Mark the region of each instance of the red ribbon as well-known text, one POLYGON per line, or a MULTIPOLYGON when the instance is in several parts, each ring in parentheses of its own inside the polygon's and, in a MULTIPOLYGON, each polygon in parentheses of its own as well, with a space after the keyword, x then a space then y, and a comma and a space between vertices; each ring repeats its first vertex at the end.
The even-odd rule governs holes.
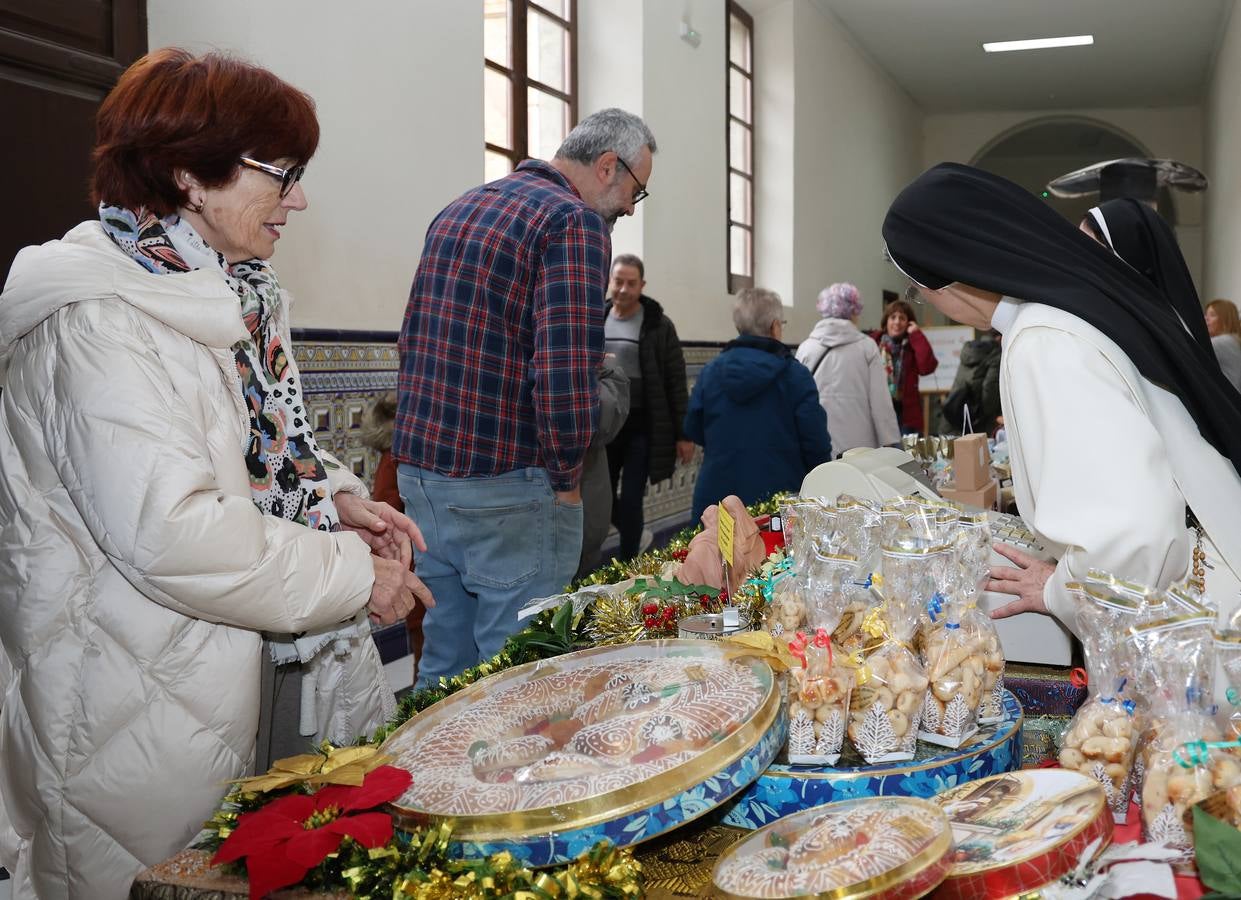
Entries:
POLYGON ((1073 669, 1070 673, 1069 678, 1070 684, 1075 687, 1081 689, 1085 689, 1088 685, 1088 676, 1086 671, 1082 668, 1078 667, 1073 669))
POLYGON ((828 651, 829 663, 829 668, 834 666, 834 660, 830 633, 824 628, 817 629, 814 641, 815 646, 828 651))

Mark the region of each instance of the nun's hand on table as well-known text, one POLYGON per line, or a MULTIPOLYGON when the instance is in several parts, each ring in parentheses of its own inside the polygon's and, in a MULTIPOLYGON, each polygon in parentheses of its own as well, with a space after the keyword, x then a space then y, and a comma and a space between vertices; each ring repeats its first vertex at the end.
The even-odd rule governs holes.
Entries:
POLYGON ((1007 544, 996 543, 992 546, 1001 555, 1015 563, 1016 567, 992 566, 985 589, 992 592, 1015 595, 1017 599, 991 611, 990 615, 994 619, 1004 618, 1026 612, 1048 613, 1044 600, 1044 586, 1056 568, 1054 563, 1035 558, 1007 544))
POLYGON ((410 518, 386 503, 364 499, 354 494, 342 491, 333 496, 342 527, 359 535, 369 546, 373 554, 386 559, 400 561, 407 570, 412 562, 412 547, 424 553, 427 548, 420 529, 410 518))

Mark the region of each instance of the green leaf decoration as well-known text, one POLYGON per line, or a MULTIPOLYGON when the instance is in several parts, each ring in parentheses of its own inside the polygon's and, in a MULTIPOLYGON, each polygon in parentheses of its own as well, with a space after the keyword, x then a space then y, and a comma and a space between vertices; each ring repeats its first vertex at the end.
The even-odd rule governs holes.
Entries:
POLYGON ((1220 896, 1235 898, 1241 897, 1241 831, 1225 823, 1195 806, 1192 810, 1196 860, 1200 878, 1205 885, 1220 896))

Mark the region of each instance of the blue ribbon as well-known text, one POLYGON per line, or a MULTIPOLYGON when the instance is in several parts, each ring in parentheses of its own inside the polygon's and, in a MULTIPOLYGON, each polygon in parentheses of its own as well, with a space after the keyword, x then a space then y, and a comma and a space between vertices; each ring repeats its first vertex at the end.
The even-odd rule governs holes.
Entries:
POLYGON ((772 602, 774 595, 774 588, 781 580, 794 574, 791 570, 795 564, 793 557, 786 557, 778 563, 774 564, 769 575, 761 576, 751 580, 759 585, 764 600, 768 603, 772 602))
POLYGON ((1214 749, 1227 749, 1241 747, 1241 741, 1231 741, 1209 742, 1199 740, 1182 744, 1174 751, 1173 756, 1176 762, 1184 768, 1191 768, 1208 764, 1209 760, 1209 750, 1214 749))
POLYGON ((946 598, 940 592, 936 591, 927 601, 926 606, 929 618, 932 623, 936 622, 938 618, 942 613, 944 604, 946 598))
POLYGON ((1226 692, 1226 699, 1233 707, 1241 706, 1241 695, 1239 695, 1237 689, 1233 687, 1229 687, 1226 692))

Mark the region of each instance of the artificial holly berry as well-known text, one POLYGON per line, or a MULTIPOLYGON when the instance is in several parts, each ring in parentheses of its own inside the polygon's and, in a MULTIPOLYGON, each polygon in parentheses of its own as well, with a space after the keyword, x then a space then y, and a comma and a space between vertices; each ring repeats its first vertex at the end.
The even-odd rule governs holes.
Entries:
POLYGON ((710 601, 712 599, 711 595, 703 593, 705 594, 700 595, 700 600, 705 603, 710 601))
POLYGON ((726 603, 728 598, 726 592, 722 591, 715 598, 721 603, 726 603))
POLYGON ((643 614, 648 616, 655 615, 659 609, 658 604, 652 602, 645 604, 642 608, 643 614))
POLYGON ((659 623, 657 619, 653 616, 648 616, 644 618, 644 627, 649 630, 655 628, 659 623))

